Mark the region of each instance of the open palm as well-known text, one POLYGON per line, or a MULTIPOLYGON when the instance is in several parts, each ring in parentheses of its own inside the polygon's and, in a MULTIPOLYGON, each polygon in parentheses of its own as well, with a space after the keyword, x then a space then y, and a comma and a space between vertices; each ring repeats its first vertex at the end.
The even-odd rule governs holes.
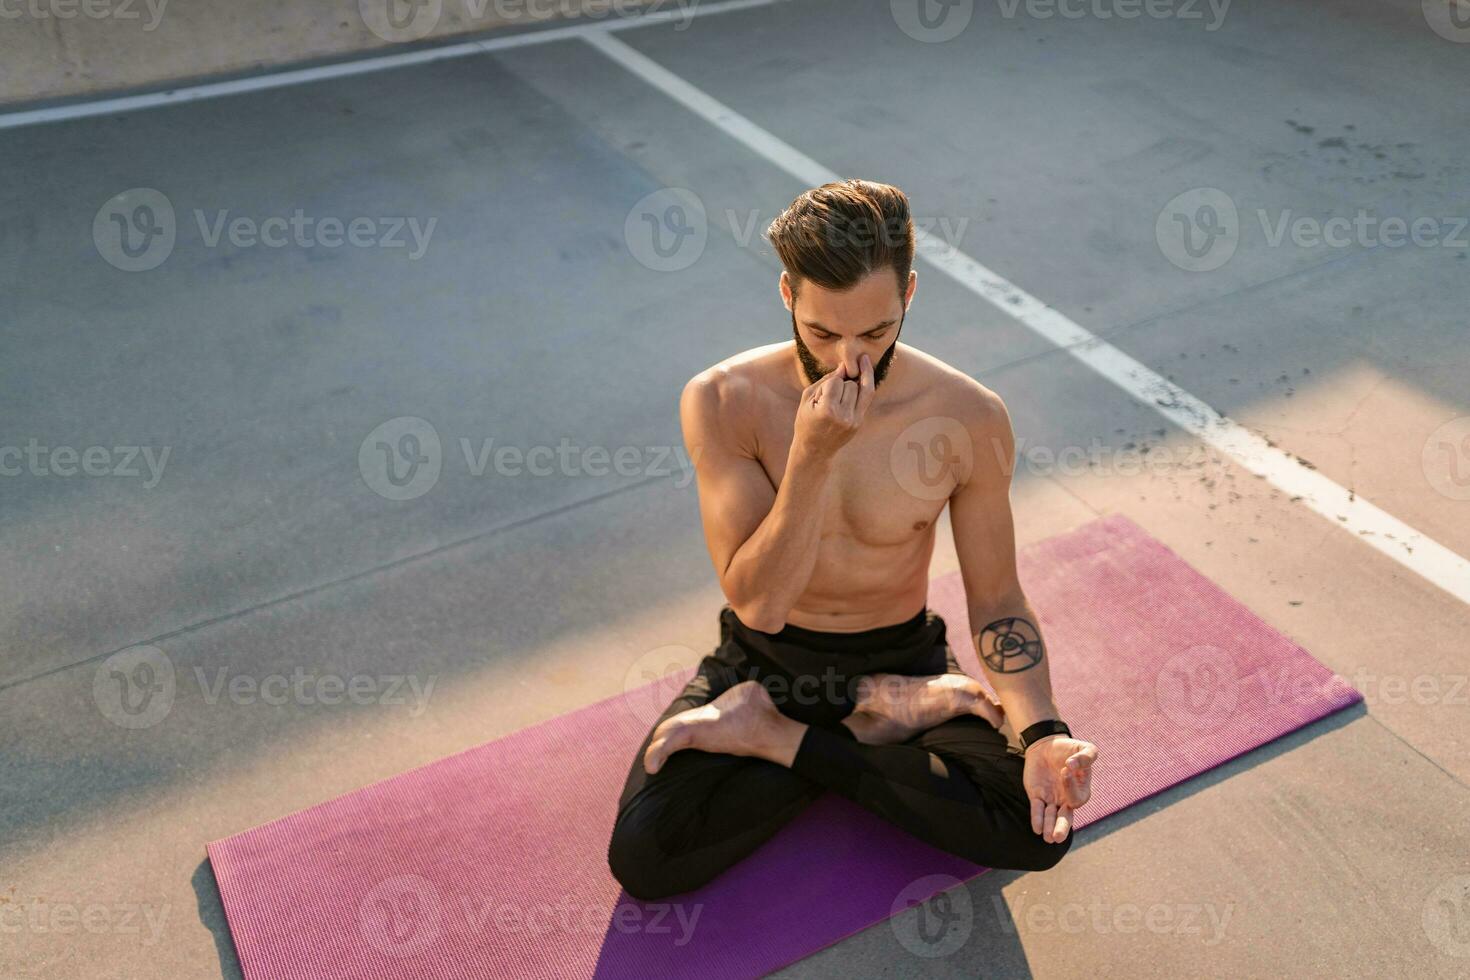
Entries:
POLYGON ((1088 742, 1058 734, 1033 744, 1025 753, 1023 784, 1030 800, 1032 830, 1049 843, 1059 843, 1065 840, 1071 828, 1073 811, 1087 802, 1090 797, 1091 768, 1098 755, 1096 746, 1088 742))

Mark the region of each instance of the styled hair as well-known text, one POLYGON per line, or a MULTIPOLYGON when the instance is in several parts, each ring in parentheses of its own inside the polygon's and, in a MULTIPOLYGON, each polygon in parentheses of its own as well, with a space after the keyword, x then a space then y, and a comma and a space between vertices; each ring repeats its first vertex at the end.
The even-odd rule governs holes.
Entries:
POLYGON ((793 296, 807 279, 827 289, 840 291, 851 287, 876 269, 892 268, 900 296, 905 292, 914 254, 914 227, 906 194, 893 185, 854 178, 823 184, 801 194, 768 227, 764 236, 770 241, 790 277, 793 296))

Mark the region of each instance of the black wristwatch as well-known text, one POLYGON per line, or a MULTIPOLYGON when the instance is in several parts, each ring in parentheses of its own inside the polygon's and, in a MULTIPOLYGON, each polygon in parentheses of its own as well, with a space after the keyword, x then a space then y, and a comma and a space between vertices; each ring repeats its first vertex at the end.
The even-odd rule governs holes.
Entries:
POLYGON ((1039 739, 1052 735, 1058 734, 1070 736, 1071 732, 1067 725, 1059 719, 1048 719, 1034 723, 1022 731, 1019 736, 1023 752, 1039 739))

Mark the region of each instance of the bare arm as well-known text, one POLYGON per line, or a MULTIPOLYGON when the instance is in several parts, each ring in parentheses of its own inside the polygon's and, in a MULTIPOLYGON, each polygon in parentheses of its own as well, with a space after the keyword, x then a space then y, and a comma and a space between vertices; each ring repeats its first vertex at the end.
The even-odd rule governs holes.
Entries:
POLYGON ((688 456, 695 465, 702 521, 707 543, 724 593, 737 617, 746 625, 763 632, 778 632, 785 624, 785 617, 809 584, 818 557, 822 523, 833 459, 860 419, 873 390, 872 369, 865 356, 861 382, 846 381, 843 372, 834 372, 805 390, 799 407, 795 435, 779 490, 773 487, 758 457, 744 420, 750 417, 749 393, 740 379, 702 373, 687 384, 680 399, 681 421, 688 456), (809 401, 820 391, 820 408, 812 409, 809 401))
POLYGON ((980 661, 1017 734, 1036 721, 1060 717, 1052 697, 1047 652, 1037 616, 1023 590, 1017 574, 1014 528, 1009 494, 1015 444, 1009 417, 1001 398, 981 388, 968 396, 974 408, 966 413, 965 428, 970 435, 973 460, 969 479, 957 487, 950 500, 952 529, 965 589, 970 624, 980 661))

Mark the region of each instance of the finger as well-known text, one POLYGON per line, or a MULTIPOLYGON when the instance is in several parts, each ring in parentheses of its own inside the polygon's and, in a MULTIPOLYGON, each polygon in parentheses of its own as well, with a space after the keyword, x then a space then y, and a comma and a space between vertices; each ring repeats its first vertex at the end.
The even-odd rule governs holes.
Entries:
POLYGON ((1068 778, 1065 782, 1065 792, 1069 805, 1073 807, 1080 807, 1090 799, 1090 774, 1085 770, 1076 776, 1068 778))
POLYGON ((1058 810, 1057 804, 1049 802, 1046 806, 1042 821, 1043 835, 1044 840, 1049 843, 1054 842, 1054 834, 1053 832, 1058 810))
POLYGON ((850 410, 855 409, 857 404, 859 388, 858 383, 849 378, 842 383, 840 393, 840 404, 844 407, 850 410))
POLYGON ((1039 835, 1042 833, 1042 820, 1044 813, 1044 803, 1040 798, 1034 797, 1031 800, 1031 823, 1033 832, 1039 835))
POLYGON ((971 708, 970 712, 983 718, 998 730, 1002 727, 1004 720, 1004 708, 986 693, 982 691, 971 708))
POLYGON ((1079 767, 1084 768, 1091 766, 1096 761, 1098 754, 1096 746, 1088 742, 1084 747, 1068 757, 1067 764, 1070 766, 1075 762, 1079 767))
POLYGON ((1072 822, 1072 813, 1071 808, 1064 805, 1059 808, 1053 842, 1060 843, 1064 841, 1070 831, 1072 822))
POLYGON ((837 368, 829 372, 820 381, 826 386, 822 396, 824 401, 831 399, 833 404, 839 402, 842 391, 848 381, 845 363, 840 363, 837 368))
POLYGON ((860 358, 859 364, 860 368, 859 389, 856 408, 860 418, 864 415, 875 394, 875 377, 871 358, 865 352, 860 358))

